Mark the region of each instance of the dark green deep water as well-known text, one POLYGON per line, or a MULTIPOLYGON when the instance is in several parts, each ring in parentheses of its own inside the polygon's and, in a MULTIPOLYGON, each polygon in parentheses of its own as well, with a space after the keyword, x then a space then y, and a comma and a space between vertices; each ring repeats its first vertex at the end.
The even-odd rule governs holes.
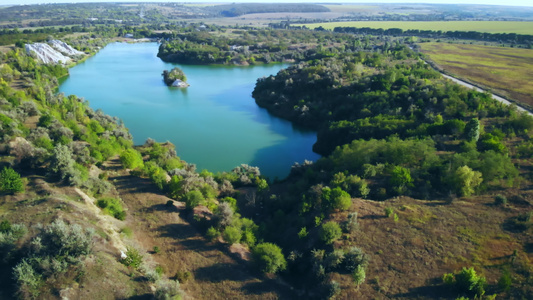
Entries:
POLYGON ((177 65, 163 62, 156 57, 158 43, 141 43, 135 44, 115 43, 107 46, 92 58, 70 69, 70 75, 60 86, 59 91, 67 95, 74 94, 87 100, 93 109, 101 109, 107 114, 121 118, 132 134, 135 144, 142 144, 149 137, 161 142, 169 141, 176 145, 178 156, 190 163, 197 164, 198 170, 207 169, 212 172, 227 171, 242 163, 259 166, 263 174, 272 178, 276 177, 283 178, 288 174, 292 163, 318 159, 319 155, 312 152, 312 145, 316 140, 316 132, 301 130, 295 127, 289 122, 270 115, 267 111, 257 106, 251 95, 257 78, 274 74, 287 65, 276 65, 241 67, 177 65), (175 67, 179 66, 185 73, 191 86, 186 89, 170 88, 164 85, 161 74, 163 70, 175 67))

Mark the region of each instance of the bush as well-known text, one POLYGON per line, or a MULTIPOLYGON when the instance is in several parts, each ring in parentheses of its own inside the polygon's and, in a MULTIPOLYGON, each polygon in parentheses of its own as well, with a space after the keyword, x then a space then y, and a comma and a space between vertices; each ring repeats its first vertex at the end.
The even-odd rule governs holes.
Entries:
POLYGON ((366 254, 359 248, 354 246, 355 247, 350 248, 344 255, 343 266, 346 271, 351 273, 357 270, 358 266, 362 265, 365 266, 368 264, 368 258, 366 254))
POLYGON ((42 276, 34 270, 34 269, 27 259, 23 259, 22 261, 13 268, 13 277, 17 284, 18 288, 17 294, 23 299, 35 299, 39 294, 39 288, 42 284, 42 276))
POLYGON ((494 201, 495 199, 495 204, 498 205, 504 205, 508 203, 506 202, 508 202, 506 197, 502 195, 497 195, 496 197, 495 195, 494 201))
POLYGON ((181 299, 182 290, 180 289, 180 285, 178 281, 170 280, 161 280, 156 283, 156 290, 154 296, 156 300, 164 300, 181 299))
POLYGON ((393 216, 394 210, 392 207, 388 207, 384 209, 385 215, 387 218, 391 216, 392 214, 393 216))
POLYGON ((214 227, 209 227, 206 233, 206 237, 211 241, 213 241, 215 240, 220 236, 220 232, 215 228, 214 227))
POLYGON ((359 226, 357 218, 358 215, 357 212, 353 212, 348 214, 347 219, 344 224, 345 230, 350 233, 351 233, 355 231, 359 228, 359 226))
POLYGON ((275 273, 286 269, 287 263, 280 248, 276 245, 271 243, 261 243, 253 248, 252 253, 253 259, 259 270, 265 273, 275 273))
POLYGON ((358 265, 356 269, 352 275, 353 280, 354 278, 354 283, 358 286, 362 284, 365 280, 366 278, 366 274, 364 265, 358 265))
POLYGON ((229 244, 233 244, 237 243, 241 240, 242 236, 242 233, 240 229, 236 227, 232 226, 227 226, 222 235, 225 241, 229 243, 229 244))
POLYGON ((120 160, 124 168, 133 169, 139 168, 143 167, 143 160, 139 152, 133 149, 126 149, 120 156, 120 160))
POLYGON ((110 215, 120 220, 125 220, 126 214, 126 213, 123 208, 120 200, 115 198, 102 198, 97 201, 97 206, 101 208, 105 213, 110 215))
POLYGON ((183 200, 184 200, 186 205, 186 209, 191 210, 195 208, 197 206, 204 200, 204 196, 201 192, 197 190, 193 190, 193 191, 188 192, 184 195, 183 200))
POLYGON ((141 266, 143 259, 143 257, 136 248, 128 247, 126 253, 126 258, 122 259, 121 263, 129 267, 133 267, 133 268, 137 269, 141 266))
POLYGON ((186 283, 191 277, 191 273, 188 271, 178 271, 175 276, 176 280, 182 283, 186 283))
POLYGON ((481 297, 484 295, 486 286, 487 285, 485 277, 477 275, 477 274, 473 267, 467 268, 463 267, 461 271, 457 273, 448 273, 443 276, 443 280, 445 284, 453 286, 460 293, 464 293, 476 297, 481 297))
POLYGON ((83 229, 79 224, 70 225, 61 220, 57 220, 44 228, 43 232, 34 239, 34 241, 39 240, 41 245, 39 253, 41 255, 78 257, 82 255, 86 255, 90 253, 93 243, 92 238, 95 232, 91 229, 83 229))
POLYGON ((336 222, 332 221, 325 223, 321 226, 321 227, 319 231, 319 238, 326 244, 331 244, 336 240, 340 238, 342 234, 342 231, 340 227, 336 222))
POLYGON ((0 173, 0 192, 9 193, 15 193, 24 191, 24 187, 23 182, 19 174, 11 168, 4 167, 4 168, 0 173))

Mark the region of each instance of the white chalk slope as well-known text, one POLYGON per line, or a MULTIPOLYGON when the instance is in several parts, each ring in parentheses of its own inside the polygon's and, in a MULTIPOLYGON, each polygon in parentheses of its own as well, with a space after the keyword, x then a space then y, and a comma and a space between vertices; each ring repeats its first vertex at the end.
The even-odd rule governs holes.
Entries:
POLYGON ((49 43, 55 48, 53 48, 48 44, 44 43, 40 43, 26 44, 25 48, 28 53, 34 53, 37 57, 41 61, 46 64, 55 64, 60 63, 65 64, 69 62, 72 57, 85 54, 77 50, 76 50, 67 44, 61 41, 53 40, 49 43))

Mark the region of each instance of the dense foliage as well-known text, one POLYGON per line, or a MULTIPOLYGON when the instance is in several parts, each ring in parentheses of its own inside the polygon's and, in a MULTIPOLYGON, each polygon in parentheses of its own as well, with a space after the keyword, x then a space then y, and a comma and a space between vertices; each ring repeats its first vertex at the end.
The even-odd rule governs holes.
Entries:
POLYGON ((184 73, 180 68, 176 67, 170 71, 164 70, 162 74, 165 84, 169 86, 173 84, 176 80, 179 80, 184 82, 188 81, 184 73))

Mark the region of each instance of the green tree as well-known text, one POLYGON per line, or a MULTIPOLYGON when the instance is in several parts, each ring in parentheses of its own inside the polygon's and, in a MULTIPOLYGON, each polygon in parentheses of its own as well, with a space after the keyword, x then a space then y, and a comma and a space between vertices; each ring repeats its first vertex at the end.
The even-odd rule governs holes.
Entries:
POLYGON ((475 192, 475 188, 479 186, 483 181, 481 172, 475 171, 469 167, 465 165, 465 166, 460 167, 456 170, 454 174, 455 188, 458 193, 464 196, 469 196, 475 192))
POLYGON ((238 228, 233 226, 229 226, 227 227, 226 227, 222 235, 225 241, 229 243, 229 244, 233 244, 237 243, 241 240, 242 236, 242 231, 238 228))
POLYGON ((467 140, 477 142, 479 139, 481 128, 481 126, 478 118, 472 118, 466 125, 464 133, 467 140))
POLYGON ((19 174, 14 170, 12 168, 4 167, 0 174, 0 192, 9 193, 13 193, 20 192, 24 191, 24 186, 21 178, 19 174))
POLYGON ((270 243, 261 243, 253 248, 252 253, 253 259, 255 263, 262 272, 267 273, 275 273, 286 269, 287 263, 283 254, 281 250, 277 245, 270 243))
POLYGON ((331 195, 330 197, 331 205, 333 209, 346 210, 350 208, 351 204, 352 204, 350 195, 339 187, 338 187, 331 190, 331 195))
POLYGON ((403 194, 408 190, 406 189, 413 186, 412 182, 413 182, 410 171, 409 169, 399 166, 395 166, 392 171, 391 174, 390 182, 393 186, 394 190, 399 194, 403 194))
POLYGON ((319 232, 319 237, 323 242, 327 244, 331 244, 336 240, 340 238, 342 234, 342 230, 338 223, 337 223, 333 221, 329 221, 329 222, 323 224, 320 229, 319 232))
POLYGON ((120 156, 120 160, 124 168, 133 169, 143 167, 143 160, 140 153, 137 151, 133 149, 126 149, 120 156))
POLYGON ((365 281, 366 277, 365 266, 361 264, 359 265, 358 265, 356 269, 352 275, 354 282, 357 286, 361 285, 365 281))
POLYGON ((473 267, 467 268, 463 267, 461 271, 457 273, 448 273, 443 276, 443 280, 445 284, 453 286, 461 293, 465 293, 471 296, 477 297, 481 297, 485 294, 485 290, 487 283, 485 277, 479 276, 476 272, 473 267))
POLYGON ((185 202, 186 206, 187 209, 191 210, 193 209, 201 203, 204 199, 203 195, 200 191, 196 190, 194 190, 185 194, 183 198, 185 202))

